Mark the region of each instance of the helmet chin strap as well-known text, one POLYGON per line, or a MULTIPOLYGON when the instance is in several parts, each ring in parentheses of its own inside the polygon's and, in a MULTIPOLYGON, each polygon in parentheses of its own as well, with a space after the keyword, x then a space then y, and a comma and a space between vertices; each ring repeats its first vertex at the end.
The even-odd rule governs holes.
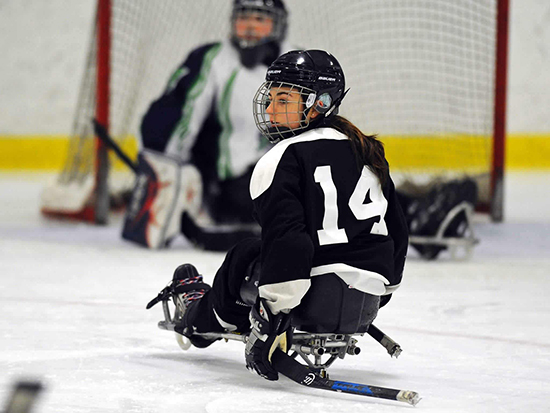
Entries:
POLYGON ((276 59, 280 51, 280 47, 278 43, 274 41, 270 41, 249 47, 242 47, 236 39, 232 41, 238 51, 241 63, 247 68, 251 69, 262 63, 268 66, 276 59))
POLYGON ((296 134, 293 129, 290 128, 285 126, 272 126, 268 128, 268 132, 270 137, 278 137, 278 139, 272 141, 276 142, 283 139, 287 139, 297 135, 296 134))
POLYGON ((331 109, 326 113, 325 118, 329 118, 338 114, 339 110, 339 107, 342 101, 348 92, 349 92, 350 88, 348 88, 334 103, 331 109))

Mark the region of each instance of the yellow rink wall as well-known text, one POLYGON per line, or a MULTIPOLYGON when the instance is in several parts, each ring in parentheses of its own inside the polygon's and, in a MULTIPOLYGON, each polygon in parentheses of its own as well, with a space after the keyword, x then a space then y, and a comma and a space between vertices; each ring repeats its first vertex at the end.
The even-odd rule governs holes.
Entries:
MULTIPOLYGON (((429 159, 430 167, 453 170, 460 170, 469 168, 485 170, 489 162, 488 155, 492 149, 487 146, 487 139, 482 137, 462 136, 453 136, 452 140, 413 136, 403 137, 387 137, 381 136, 380 138, 384 143, 387 157, 392 169, 409 168, 423 169, 423 159, 429 159), (449 149, 453 152, 451 156, 445 154, 449 149)), ((550 133, 512 134, 507 135, 505 146, 505 168, 511 170, 550 170, 550 133)))
MULTIPOLYGON (((65 163, 68 152, 69 144, 69 138, 66 136, 51 135, 47 136, 40 135, 22 136, 12 136, 0 136, 0 170, 46 171, 59 171, 65 163)), ((122 146, 123 150, 133 159, 137 158, 138 145, 136 139, 127 139, 122 146)), ((116 168, 123 168, 122 163, 118 161, 115 165, 116 168)))
MULTIPOLYGON (((69 140, 67 136, 53 135, 2 135, 0 139, 0 170, 47 171, 56 171, 61 169, 66 159, 69 140)), ((550 134, 514 134, 508 134, 506 142, 506 169, 515 170, 535 169, 540 170, 550 170, 550 134)), ((388 159, 393 169, 413 167, 422 167, 410 155, 415 152, 413 147, 424 146, 429 148, 430 153, 439 153, 438 146, 445 144, 444 139, 439 142, 429 138, 381 138, 385 145, 388 159)), ((136 157, 138 146, 135 139, 128 139, 123 148, 132 158, 136 157)), ((450 168, 459 167, 462 162, 461 158, 455 158, 456 165, 437 165, 450 168)), ((464 163, 471 162, 471 159, 464 159, 464 163)), ((118 163, 117 168, 123 167, 118 163)))

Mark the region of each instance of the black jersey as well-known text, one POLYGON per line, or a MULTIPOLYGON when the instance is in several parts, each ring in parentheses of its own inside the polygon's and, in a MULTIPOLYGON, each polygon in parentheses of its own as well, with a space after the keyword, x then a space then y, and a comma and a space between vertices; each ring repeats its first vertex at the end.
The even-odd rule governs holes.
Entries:
POLYGON ((311 277, 334 272, 351 287, 375 295, 389 294, 400 284, 408 243, 407 223, 396 197, 394 185, 389 175, 383 185, 367 165, 358 167, 349 138, 332 128, 318 128, 278 143, 256 164, 250 186, 256 217, 262 228, 261 278, 259 287, 260 295, 269 301, 273 311, 286 311, 297 306, 309 287, 311 277))

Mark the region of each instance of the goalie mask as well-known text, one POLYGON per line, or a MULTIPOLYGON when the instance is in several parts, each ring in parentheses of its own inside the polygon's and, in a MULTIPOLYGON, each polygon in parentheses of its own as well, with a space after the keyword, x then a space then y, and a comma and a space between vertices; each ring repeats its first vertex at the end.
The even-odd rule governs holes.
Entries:
POLYGON ((287 22, 287 11, 282 0, 234 0, 231 21, 232 32, 231 37, 232 42, 239 51, 242 64, 250 68, 262 62, 268 66, 278 55, 280 51, 280 44, 286 36, 287 22))
POLYGON ((345 95, 345 81, 344 74, 340 65, 334 56, 322 50, 290 51, 275 60, 267 71, 266 80, 257 91, 253 101, 255 123, 262 134, 272 143, 298 135, 306 130, 315 128, 325 124, 338 113, 338 108, 345 95))

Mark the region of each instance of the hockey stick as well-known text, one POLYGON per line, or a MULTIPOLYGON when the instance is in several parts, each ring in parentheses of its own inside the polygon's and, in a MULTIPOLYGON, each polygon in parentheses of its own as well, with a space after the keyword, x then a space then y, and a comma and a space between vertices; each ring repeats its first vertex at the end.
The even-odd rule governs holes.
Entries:
POLYGON ((305 386, 320 389, 384 399, 403 402, 415 406, 420 400, 419 394, 413 391, 400 390, 355 383, 341 381, 337 381, 324 378, 313 372, 277 347, 272 356, 271 361, 276 370, 293 381, 305 386))
MULTIPOLYGON (((392 389, 362 384, 331 380, 324 378, 310 370, 310 369, 279 349, 276 349, 271 359, 274 368, 288 378, 300 384, 315 388, 372 397, 404 402, 414 406, 421 400, 417 392, 392 389)), ((158 327, 164 330, 175 331, 175 324, 170 313, 168 303, 173 291, 168 285, 156 297, 147 304, 146 308, 149 309, 158 303, 162 301, 165 320, 159 322, 158 327)), ((400 353, 400 346, 373 325, 372 332, 369 328, 369 334, 385 347, 392 356, 396 353, 389 350, 398 348, 400 353)), ((248 339, 247 335, 232 333, 194 333, 198 336, 210 339, 220 339, 240 341, 246 343, 248 339)), ((181 348, 187 350, 187 346, 181 348)))
POLYGON ((102 140, 109 148, 113 150, 120 159, 136 174, 138 170, 137 165, 124 153, 120 147, 112 138, 108 133, 105 127, 95 119, 93 119, 94 131, 98 138, 102 140))
POLYGON ((15 384, 10 398, 3 413, 30 413, 35 404, 38 396, 43 389, 43 385, 37 381, 20 381, 15 384))
POLYGON ((228 251, 234 245, 241 240, 247 238, 260 238, 260 229, 252 224, 219 225, 208 227, 198 225, 192 217, 187 212, 183 212, 181 219, 181 227, 182 233, 198 247, 211 251, 228 251))

